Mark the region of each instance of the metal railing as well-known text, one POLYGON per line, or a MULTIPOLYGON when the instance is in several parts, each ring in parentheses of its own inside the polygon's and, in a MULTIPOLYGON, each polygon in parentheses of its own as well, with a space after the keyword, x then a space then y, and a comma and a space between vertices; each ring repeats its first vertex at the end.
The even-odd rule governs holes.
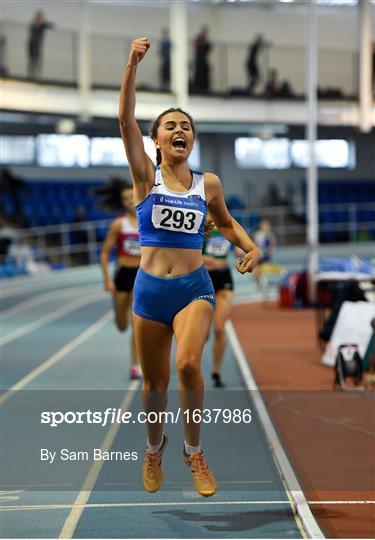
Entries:
MULTIPOLYGON (((42 68, 41 72, 40 81, 55 81, 61 84, 69 84, 76 85, 78 78, 77 64, 78 52, 78 32, 63 30, 56 27, 48 31, 44 37, 44 46, 42 50, 41 59, 42 68)), ((3 63, 6 70, 7 77, 12 77, 24 79, 28 78, 27 70, 28 66, 27 50, 28 44, 28 26, 19 23, 8 21, 2 21, 1 28, 2 36, 4 40, 3 45, 3 63)))
MULTIPOLYGON (((210 92, 224 94, 242 89, 245 93, 248 84, 246 68, 248 45, 243 43, 218 40, 211 42, 211 49, 208 58, 210 69, 210 92)), ((78 80, 79 35, 77 31, 66 31, 55 27, 46 33, 43 51, 43 68, 39 81, 67 83, 76 85, 78 80)), ((112 87, 118 89, 120 82, 122 70, 126 62, 131 41, 136 36, 126 36, 122 37, 105 34, 90 34, 92 86, 105 88, 112 87)), ((347 96, 358 96, 359 55, 357 50, 320 47, 318 51, 318 86, 327 89, 339 89, 347 96)), ((281 46, 274 44, 264 49, 259 55, 260 82, 256 92, 262 94, 267 74, 270 68, 276 68, 279 73, 280 81, 288 80, 296 95, 303 95, 305 84, 305 67, 304 48, 299 46, 281 46)), ((2 21, 2 35, 4 39, 3 55, 8 77, 27 78, 27 50, 28 26, 14 21, 2 21)), ((161 83, 159 77, 159 52, 160 40, 154 39, 153 44, 138 75, 137 82, 138 86, 146 90, 161 90, 161 83)), ((189 76, 193 80, 194 60, 194 44, 191 40, 189 51, 189 76)))
MULTIPOLYGON (((350 242, 365 241, 366 236, 369 241, 375 241, 375 202, 373 203, 354 203, 320 204, 318 208, 320 241, 324 243, 335 242, 350 242)), ((300 245, 306 243, 306 215, 304 211, 297 213, 291 210, 290 206, 276 206, 274 207, 254 207, 250 209, 232 210, 231 214, 239 221, 250 234, 255 231, 252 222, 261 219, 268 219, 271 223, 279 244, 283 246, 300 245)))
MULTIPOLYGON (((71 266, 97 263, 106 232, 112 219, 75 223, 68 223, 17 230, 17 238, 13 243, 20 246, 32 246, 36 260, 46 261, 54 265, 71 266)), ((375 241, 375 203, 321 205, 319 209, 321 242, 325 243, 375 241)), ((280 206, 233 210, 230 213, 240 222, 250 235, 254 233, 261 219, 267 219, 271 222, 279 246, 300 246, 306 244, 306 225, 304 216, 296 216, 290 213, 290 208, 280 206)))

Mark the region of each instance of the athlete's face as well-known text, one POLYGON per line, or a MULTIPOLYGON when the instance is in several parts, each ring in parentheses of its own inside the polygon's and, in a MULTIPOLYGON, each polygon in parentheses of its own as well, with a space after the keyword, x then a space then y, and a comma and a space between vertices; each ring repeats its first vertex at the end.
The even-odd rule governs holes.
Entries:
POLYGON ((157 137, 154 141, 156 147, 160 149, 163 159, 180 161, 187 160, 192 150, 194 141, 194 135, 191 123, 188 117, 179 112, 172 112, 165 115, 161 118, 160 124, 157 130, 157 137))
POLYGON ((260 224, 260 226, 261 230, 265 232, 269 232, 271 230, 271 226, 269 221, 267 220, 262 220, 260 224))
POLYGON ((133 192, 133 188, 128 188, 130 189, 124 189, 121 194, 122 205, 126 211, 130 212, 134 210, 133 192))

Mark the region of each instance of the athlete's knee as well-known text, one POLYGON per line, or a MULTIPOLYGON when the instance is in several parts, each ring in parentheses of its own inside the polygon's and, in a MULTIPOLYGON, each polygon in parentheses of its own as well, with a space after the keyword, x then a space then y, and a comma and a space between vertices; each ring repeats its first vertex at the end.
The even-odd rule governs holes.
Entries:
POLYGON ((127 319, 125 320, 118 317, 116 317, 116 324, 118 331, 123 332, 124 332, 127 330, 128 326, 128 321, 127 319))
POLYGON ((200 355, 194 351, 186 353, 180 357, 177 361, 177 370, 180 380, 186 380, 191 379, 195 377, 200 374, 200 369, 199 365, 200 355))
POLYGON ((145 377, 144 380, 143 386, 143 390, 148 393, 155 393, 162 394, 167 391, 169 383, 169 380, 167 379, 160 378, 156 379, 152 379, 145 377))
POLYGON ((222 323, 220 323, 215 326, 215 339, 220 340, 226 339, 225 338, 225 333, 224 324, 222 323))
POLYGON ((117 327, 118 331, 122 333, 126 331, 128 326, 125 324, 126 325, 118 324, 117 323, 117 327))

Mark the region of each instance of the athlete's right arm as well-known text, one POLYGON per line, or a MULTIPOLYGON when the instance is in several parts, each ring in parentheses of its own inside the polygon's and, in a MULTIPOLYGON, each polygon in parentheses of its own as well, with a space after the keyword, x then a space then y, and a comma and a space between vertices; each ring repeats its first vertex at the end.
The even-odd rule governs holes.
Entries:
POLYGON ((135 105, 136 101, 135 90, 136 72, 138 64, 142 60, 150 46, 150 41, 146 38, 139 38, 132 42, 127 65, 123 77, 121 88, 119 107, 119 122, 121 135, 124 143, 135 190, 136 204, 145 198, 148 194, 152 186, 154 179, 154 166, 151 160, 147 155, 144 149, 142 135, 136 120, 135 113, 135 105))
POLYGON ((120 233, 121 227, 121 221, 118 217, 111 225, 110 229, 108 231, 101 251, 100 258, 100 263, 102 271, 104 287, 106 291, 113 292, 115 289, 114 284, 109 274, 108 267, 109 257, 111 250, 115 243, 117 238, 120 233))

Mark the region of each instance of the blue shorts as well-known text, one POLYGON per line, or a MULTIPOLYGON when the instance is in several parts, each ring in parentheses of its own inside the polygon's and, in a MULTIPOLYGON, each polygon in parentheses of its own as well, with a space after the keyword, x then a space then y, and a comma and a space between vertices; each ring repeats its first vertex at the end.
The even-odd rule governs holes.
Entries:
POLYGON ((210 277, 204 266, 188 274, 172 278, 163 278, 154 276, 139 268, 134 284, 133 295, 133 311, 138 315, 144 318, 169 325, 172 325, 175 315, 190 303, 200 299, 206 300, 215 308, 215 294, 210 277))

